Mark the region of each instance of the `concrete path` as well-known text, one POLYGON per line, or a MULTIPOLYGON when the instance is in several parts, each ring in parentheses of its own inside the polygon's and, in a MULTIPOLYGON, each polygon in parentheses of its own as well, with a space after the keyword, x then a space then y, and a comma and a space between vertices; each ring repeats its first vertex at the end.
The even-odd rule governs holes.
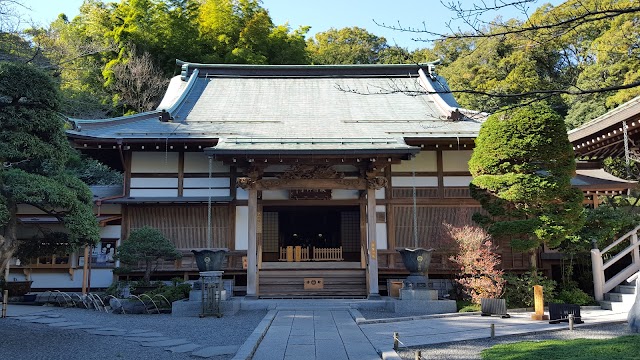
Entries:
MULTIPOLYGON (((511 318, 503 319, 499 317, 483 317, 478 314, 468 315, 451 314, 455 316, 423 318, 419 319, 392 319, 359 321, 359 326, 376 349, 382 354, 389 354, 393 352, 393 333, 398 331, 401 347, 421 346, 426 345, 477 339, 491 337, 491 324, 495 324, 495 336, 502 336, 524 334, 549 331, 568 330, 568 324, 564 322, 559 324, 551 324, 547 321, 534 321, 530 319, 531 312, 524 313, 511 313, 511 318)), ((607 310, 581 310, 582 319, 585 324, 576 324, 575 327, 626 321, 627 313, 607 310)))
POLYGON ((337 360, 358 359, 381 359, 372 345, 353 319, 348 310, 325 310, 317 311, 279 310, 252 358, 256 360, 274 360, 281 359, 285 360, 302 359, 333 359, 337 360))

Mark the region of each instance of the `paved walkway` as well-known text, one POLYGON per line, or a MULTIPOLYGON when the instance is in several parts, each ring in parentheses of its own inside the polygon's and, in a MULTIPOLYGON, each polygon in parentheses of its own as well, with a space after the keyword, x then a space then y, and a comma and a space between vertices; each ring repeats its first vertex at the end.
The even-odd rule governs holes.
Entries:
POLYGON ((358 359, 380 359, 379 355, 347 310, 297 311, 280 310, 276 315, 253 357, 254 360, 271 360, 282 359, 286 360, 303 359, 331 359, 335 360, 358 359))
MULTIPOLYGON (((393 333, 398 331, 401 347, 420 346, 490 337, 490 325, 495 324, 495 336, 502 336, 564 330, 568 328, 568 323, 550 324, 546 321, 532 321, 529 313, 511 313, 511 318, 503 319, 499 317, 482 317, 477 314, 454 314, 391 319, 363 320, 356 310, 327 303, 324 309, 309 310, 306 304, 302 306, 303 310, 292 310, 298 303, 285 302, 280 304, 266 316, 239 351, 237 346, 210 346, 191 343, 185 339, 164 336, 151 331, 109 328, 68 321, 55 312, 54 308, 10 305, 9 315, 22 321, 38 323, 63 329, 81 329, 92 334, 122 337, 129 340, 139 342, 141 346, 159 347, 171 352, 182 352, 201 357, 212 357, 223 354, 236 354, 237 359, 248 359, 255 348, 254 360, 276 359, 289 360, 298 359, 380 359, 381 355, 385 359, 399 359, 393 348, 393 333)), ((581 314, 585 324, 576 324, 577 327, 626 321, 627 313, 596 309, 582 309, 581 314)))

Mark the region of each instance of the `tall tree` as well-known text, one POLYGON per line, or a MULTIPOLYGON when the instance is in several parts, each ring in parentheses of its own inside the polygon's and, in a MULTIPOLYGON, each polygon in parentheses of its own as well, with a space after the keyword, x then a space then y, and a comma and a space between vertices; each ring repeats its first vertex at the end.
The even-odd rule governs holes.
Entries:
POLYGON ((379 37, 369 32, 365 29, 357 27, 346 28, 338 29, 332 28, 324 32, 317 33, 313 38, 308 40, 307 47, 313 64, 370 64, 379 63, 381 52, 389 47, 384 37, 379 37))
POLYGON ((0 62, 0 125, 3 129, 0 133, 0 266, 4 268, 16 249, 17 209, 19 204, 28 204, 60 219, 69 233, 69 244, 73 246, 99 241, 99 230, 92 208, 92 196, 87 186, 77 178, 67 172, 65 168, 71 149, 64 133, 64 119, 57 113, 60 105, 60 94, 56 83, 43 71, 27 64, 0 62))
POLYGON ((640 94, 639 56, 640 42, 640 6, 636 0, 567 0, 556 6, 544 4, 531 13, 527 10, 539 0, 509 0, 497 2, 474 1, 472 5, 462 2, 445 2, 454 13, 450 24, 451 33, 435 33, 426 28, 412 28, 400 26, 386 26, 401 31, 410 31, 426 40, 435 41, 434 50, 444 58, 441 71, 450 84, 450 89, 465 107, 492 112, 509 105, 514 106, 545 100, 563 115, 567 114, 567 123, 573 128, 640 94), (521 12, 524 20, 504 19, 499 16, 507 8, 521 12), (498 16, 492 20, 486 20, 492 16, 498 16))
POLYGON ((571 187, 570 180, 575 170, 574 154, 566 133, 562 118, 546 104, 539 104, 535 107, 522 107, 510 112, 503 112, 490 116, 482 126, 469 165, 473 179, 470 186, 472 197, 480 202, 486 214, 475 213, 474 220, 486 228, 493 238, 510 240, 513 250, 528 251, 531 256, 531 266, 535 268, 537 264, 537 250, 543 243, 554 249, 578 230, 582 224, 582 194, 580 190, 571 187))

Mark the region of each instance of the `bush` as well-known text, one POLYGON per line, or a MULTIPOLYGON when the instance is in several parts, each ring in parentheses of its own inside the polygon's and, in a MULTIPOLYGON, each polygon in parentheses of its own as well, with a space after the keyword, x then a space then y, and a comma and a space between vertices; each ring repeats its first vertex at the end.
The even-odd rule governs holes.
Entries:
POLYGON ((554 298, 554 293, 556 286, 556 282, 534 271, 535 272, 527 272, 520 275, 510 274, 505 274, 504 278, 506 281, 505 291, 503 296, 507 303, 507 308, 513 308, 532 307, 534 302, 533 285, 539 285, 543 286, 545 301, 552 301, 554 298))
POLYGON ((174 278, 172 281, 172 285, 162 285, 156 289, 145 293, 152 298, 157 302, 161 299, 162 305, 159 306, 161 307, 165 305, 171 307, 172 302, 187 298, 189 297, 189 293, 191 289, 191 284, 185 283, 183 279, 174 278), (168 305, 162 297, 167 298, 165 299, 169 302, 168 305), (157 297, 156 295, 162 295, 157 297))
POLYGON ((449 258, 452 261, 458 265, 460 269, 459 277, 455 281, 461 286, 466 298, 470 298, 472 303, 480 304, 480 298, 499 298, 502 294, 504 284, 503 271, 498 268, 500 261, 498 255, 494 252, 494 248, 488 234, 481 228, 469 226, 457 227, 445 224, 449 236, 457 243, 459 248, 457 255, 449 258))
POLYGON ((576 287, 573 287, 560 290, 554 300, 556 302, 570 304, 574 304, 582 306, 585 305, 592 305, 596 303, 593 297, 586 293, 582 290, 576 287))
POLYGON ((462 300, 458 301, 456 301, 456 304, 458 312, 475 312, 480 311, 480 305, 472 303, 473 302, 462 300))

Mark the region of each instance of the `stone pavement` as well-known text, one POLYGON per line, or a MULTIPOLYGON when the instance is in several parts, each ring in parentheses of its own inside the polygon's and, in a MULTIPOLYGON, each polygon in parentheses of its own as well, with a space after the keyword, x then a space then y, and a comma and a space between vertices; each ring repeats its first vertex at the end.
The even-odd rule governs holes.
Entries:
MULTIPOLYGON (((398 331, 401 347, 419 346, 485 338, 490 337, 490 331, 491 324, 495 324, 495 337, 503 336, 563 330, 568 329, 568 323, 551 324, 547 321, 534 321, 530 319, 531 312, 523 312, 521 313, 511 313, 511 318, 503 319, 499 317, 483 317, 476 313, 462 314, 452 314, 445 316, 436 316, 395 319, 365 320, 358 320, 359 326, 376 349, 386 359, 393 359, 397 356, 393 350, 393 333, 398 331)), ((626 321, 627 313, 592 308, 581 312, 583 324, 576 324, 575 327, 588 326, 599 324, 621 322, 626 321)))
MULTIPOLYGON (((401 347, 420 346, 490 337, 490 325, 495 324, 495 336, 502 336, 564 330, 568 328, 568 323, 550 324, 546 321, 531 321, 530 312, 510 313, 512 318, 483 317, 476 313, 435 315, 400 318, 366 320, 352 307, 334 303, 314 304, 309 310, 309 303, 279 302, 275 309, 269 311, 253 333, 239 349, 235 346, 207 346, 203 344, 194 344, 182 338, 165 336, 161 333, 149 331, 101 327, 94 325, 68 321, 55 312, 56 308, 10 305, 9 315, 19 320, 62 329, 80 329, 93 334, 118 337, 137 342, 142 346, 159 347, 173 353, 189 353, 195 357, 212 357, 224 354, 235 355, 234 359, 278 360, 309 359, 400 359, 393 349, 393 333, 398 331, 401 347)), ((584 324, 576 324, 577 327, 626 321, 627 313, 600 309, 593 307, 581 311, 584 324)))
POLYGON ((313 311, 279 310, 253 356, 253 360, 275 360, 282 359, 286 360, 303 359, 333 359, 337 360, 358 359, 380 359, 379 355, 354 320, 348 310, 327 310, 313 311))
POLYGON ((224 346, 209 346, 191 343, 187 339, 164 336, 163 334, 142 329, 136 329, 132 330, 126 329, 103 327, 94 325, 68 321, 57 313, 56 308, 39 306, 13 305, 9 305, 7 313, 8 317, 27 322, 43 324, 65 330, 82 330, 95 335, 120 337, 124 339, 137 342, 144 347, 159 347, 169 352, 176 353, 182 353, 191 352, 191 356, 202 358, 209 358, 221 355, 232 355, 236 353, 239 347, 234 345, 224 346))

